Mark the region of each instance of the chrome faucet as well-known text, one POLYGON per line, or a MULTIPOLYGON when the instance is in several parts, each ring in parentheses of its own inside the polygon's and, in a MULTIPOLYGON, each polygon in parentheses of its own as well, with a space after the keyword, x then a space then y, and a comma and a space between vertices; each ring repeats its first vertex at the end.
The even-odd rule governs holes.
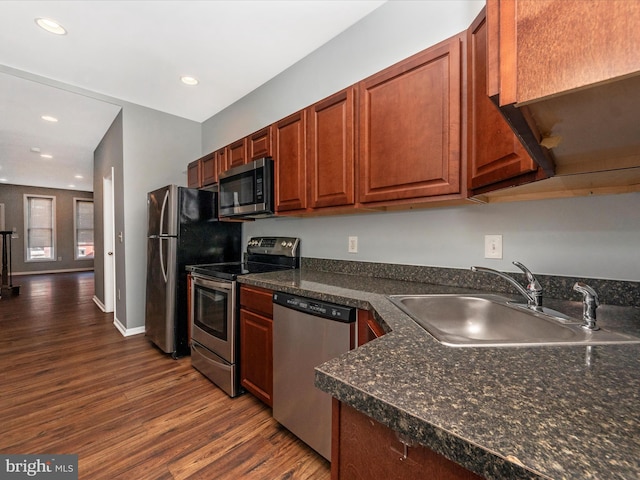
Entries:
POLYGON ((581 282, 576 282, 573 287, 573 290, 583 294, 583 321, 582 328, 592 331, 600 329, 596 324, 596 310, 599 305, 599 299, 597 294, 593 288, 588 285, 581 282))
POLYGON ((521 285, 509 275, 496 270, 484 267, 476 266, 471 267, 472 271, 491 273, 499 276, 510 282, 527 300, 527 307, 538 311, 542 311, 543 290, 541 286, 530 270, 521 263, 516 261, 512 262, 512 263, 523 271, 527 278, 527 284, 526 288, 521 285))

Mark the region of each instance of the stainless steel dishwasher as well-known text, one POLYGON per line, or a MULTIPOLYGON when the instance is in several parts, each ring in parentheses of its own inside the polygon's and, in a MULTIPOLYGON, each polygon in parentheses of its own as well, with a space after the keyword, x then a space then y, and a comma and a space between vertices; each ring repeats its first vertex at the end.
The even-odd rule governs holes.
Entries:
POLYGON ((273 296, 273 416, 276 420, 328 460, 331 460, 331 396, 314 387, 315 367, 355 347, 355 331, 356 309, 287 294, 276 291, 273 296))

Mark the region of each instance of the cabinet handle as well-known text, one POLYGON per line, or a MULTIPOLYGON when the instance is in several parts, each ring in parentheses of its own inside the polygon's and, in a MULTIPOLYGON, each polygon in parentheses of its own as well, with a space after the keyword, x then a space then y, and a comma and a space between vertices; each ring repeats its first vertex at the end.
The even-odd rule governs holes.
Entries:
POLYGON ((405 461, 408 457, 408 451, 409 447, 415 446, 415 442, 405 435, 398 433, 400 432, 395 432, 397 440, 403 445, 403 455, 404 456, 400 457, 400 461, 405 461))

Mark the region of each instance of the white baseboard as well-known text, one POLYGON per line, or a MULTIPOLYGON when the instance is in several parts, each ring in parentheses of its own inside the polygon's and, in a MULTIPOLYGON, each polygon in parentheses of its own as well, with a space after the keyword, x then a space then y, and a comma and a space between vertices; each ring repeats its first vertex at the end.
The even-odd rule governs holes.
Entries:
POLYGON ((103 313, 109 313, 106 311, 106 307, 104 305, 97 296, 94 295, 92 299, 93 299, 93 301, 103 313))
POLYGON ((145 334, 145 328, 144 326, 128 329, 122 325, 120 321, 116 319, 114 314, 114 324, 118 331, 125 337, 141 334, 145 334))

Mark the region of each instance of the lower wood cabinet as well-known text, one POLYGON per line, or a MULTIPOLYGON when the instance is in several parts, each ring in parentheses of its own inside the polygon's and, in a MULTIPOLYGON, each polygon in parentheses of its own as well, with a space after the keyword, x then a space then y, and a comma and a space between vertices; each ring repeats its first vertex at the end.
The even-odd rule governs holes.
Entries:
POLYGON ((241 385, 249 392, 268 405, 272 407, 273 387, 273 320, 272 291, 252 286, 242 285, 240 289, 240 365, 241 385))
POLYGON ((384 330, 381 326, 375 319, 370 311, 366 310, 358 310, 357 315, 357 345, 360 346, 385 334, 384 330))
POLYGON ((333 420, 331 480, 406 480, 431 479, 444 480, 481 480, 479 476, 428 448, 420 445, 406 446, 407 441, 403 442, 396 432, 349 406, 333 399, 333 420))

